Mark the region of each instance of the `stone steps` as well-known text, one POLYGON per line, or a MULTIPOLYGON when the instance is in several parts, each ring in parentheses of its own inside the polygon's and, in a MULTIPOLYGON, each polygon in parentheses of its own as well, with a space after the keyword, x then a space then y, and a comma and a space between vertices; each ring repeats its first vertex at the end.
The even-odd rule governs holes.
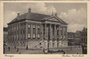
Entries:
POLYGON ((30 49, 37 48, 35 49, 41 48, 40 41, 29 41, 28 44, 28 48, 32 48, 30 49))

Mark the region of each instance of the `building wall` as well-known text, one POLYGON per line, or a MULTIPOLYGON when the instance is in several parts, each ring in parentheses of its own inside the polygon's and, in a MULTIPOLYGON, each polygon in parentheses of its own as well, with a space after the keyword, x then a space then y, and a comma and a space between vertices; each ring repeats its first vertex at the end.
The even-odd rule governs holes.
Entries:
POLYGON ((8 28, 4 28, 3 31, 4 29, 4 43, 7 43, 8 39, 8 28))
POLYGON ((25 38, 26 40, 25 36, 26 37, 25 35, 26 31, 25 32, 26 27, 25 29, 26 25, 25 27, 25 22, 18 22, 16 23, 10 24, 8 27, 8 38, 10 43, 15 46, 16 44, 16 46, 21 45, 21 42, 23 45, 25 38))
POLYGON ((35 21, 30 21, 26 20, 24 21, 18 22, 11 24, 8 26, 9 30, 8 32, 9 34, 9 40, 12 44, 13 45, 19 47, 23 47, 24 45, 24 48, 28 46, 28 48, 35 48, 33 47, 37 48, 34 46, 38 45, 37 49, 38 48, 42 48, 41 47, 45 49, 50 48, 55 48, 64 47, 68 46, 67 35, 67 26, 65 25, 63 25, 55 23, 56 24, 48 23, 49 24, 35 21), (36 44, 33 43, 37 42, 36 43, 36 44), (49 41, 49 45, 48 43, 49 41))

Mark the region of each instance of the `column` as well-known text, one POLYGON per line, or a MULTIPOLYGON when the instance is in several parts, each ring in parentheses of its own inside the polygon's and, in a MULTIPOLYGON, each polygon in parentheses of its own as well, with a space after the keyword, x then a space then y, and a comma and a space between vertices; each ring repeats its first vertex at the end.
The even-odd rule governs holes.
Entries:
POLYGON ((58 38, 57 33, 57 25, 55 26, 56 34, 56 39, 57 41, 57 36, 58 38))
POLYGON ((62 33, 63 37, 63 41, 64 39, 64 27, 62 27, 62 29, 63 35, 62 33))
POLYGON ((40 24, 40 39, 43 40, 43 26, 44 25, 40 24))
POLYGON ((49 48, 48 47, 47 36, 47 28, 45 23, 45 43, 44 41, 45 45, 45 49, 49 48))
POLYGON ((56 38, 56 25, 54 25, 54 41, 56 38))
POLYGON ((62 47, 62 42, 63 41, 59 40, 59 47, 62 47))
POLYGON ((36 23, 35 25, 35 32, 36 30, 35 37, 36 41, 38 36, 37 31, 38 30, 37 27, 38 27, 36 23))
POLYGON ((50 40, 52 40, 52 32, 51 23, 50 26, 50 40))
POLYGON ((49 24, 46 24, 46 37, 47 45, 47 49, 49 49, 49 37, 48 39, 49 33, 49 27, 47 25, 49 24))
POLYGON ((28 30, 27 26, 27 22, 26 25, 26 41, 28 39, 27 35, 28 33, 27 28, 28 30))
POLYGON ((66 35, 67 47, 68 45, 68 38, 67 35, 68 37, 67 32, 67 26, 66 29, 66 35))
POLYGON ((65 41, 64 38, 65 40, 64 32, 65 30, 63 26, 62 29, 62 47, 66 46, 64 45, 65 41))
POLYGON ((59 36, 58 47, 60 47, 61 41, 61 29, 59 24, 59 36))
POLYGON ((65 37, 67 41, 68 36, 67 38, 67 27, 65 28, 66 34, 65 35, 66 37, 65 37))
POLYGON ((47 38, 47 34, 46 23, 45 26, 45 41, 47 38))
POLYGON ((61 38, 61 29, 59 24, 59 41, 61 38))
POLYGON ((54 47, 57 48, 57 40, 56 41, 55 39, 54 44, 55 42, 54 47))
POLYGON ((55 23, 54 26, 54 34, 53 45, 53 49, 55 46, 55 37, 56 39, 55 30, 56 32, 55 27, 55 23))
POLYGON ((63 47, 63 26, 61 26, 61 40, 60 47, 63 47))
MULTIPOLYGON (((26 44, 25 44, 26 46, 25 47, 28 45, 28 25, 26 21, 26 30, 25 31, 26 31, 26 44)), ((22 31, 22 29, 21 30, 22 31)), ((22 32, 21 32, 22 33, 22 32)), ((22 34, 21 35, 22 35, 22 34)))
POLYGON ((54 48, 58 47, 57 46, 57 34, 56 25, 54 25, 54 48))
POLYGON ((46 40, 48 40, 48 34, 49 30, 48 32, 49 29, 46 23, 46 40))
POLYGON ((64 27, 65 33, 65 46, 68 46, 67 34, 67 27, 66 26, 64 27))
POLYGON ((53 43, 52 40, 53 42, 52 33, 53 35, 52 30, 52 24, 50 24, 50 48, 54 47, 53 46, 53 43))
POLYGON ((44 44, 43 35, 43 24, 40 24, 40 28, 41 30, 40 34, 40 38, 42 42, 41 41, 42 45, 42 48, 44 48, 44 44))

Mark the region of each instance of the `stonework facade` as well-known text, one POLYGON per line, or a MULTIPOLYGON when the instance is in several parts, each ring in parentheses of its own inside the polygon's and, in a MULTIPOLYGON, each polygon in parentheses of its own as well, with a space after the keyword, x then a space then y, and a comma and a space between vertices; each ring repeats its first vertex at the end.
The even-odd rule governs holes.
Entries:
POLYGON ((25 48, 27 47, 31 49, 40 49, 44 48, 42 49, 55 48, 66 47, 68 46, 67 35, 67 23, 66 23, 55 14, 56 15, 47 15, 35 13, 31 12, 31 9, 30 9, 27 11, 29 12, 21 15, 18 13, 17 17, 9 23, 8 24, 8 42, 12 43, 10 44, 18 48, 25 48))

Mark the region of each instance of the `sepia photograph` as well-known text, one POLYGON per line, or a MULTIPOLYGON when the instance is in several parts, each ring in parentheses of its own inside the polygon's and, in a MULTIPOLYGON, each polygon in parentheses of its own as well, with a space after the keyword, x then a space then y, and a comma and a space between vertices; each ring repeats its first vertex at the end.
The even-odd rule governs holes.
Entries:
POLYGON ((4 17, 3 24, 3 54, 87 54, 87 3, 57 3, 53 2, 53 3, 48 2, 44 2, 36 3, 38 2, 22 3, 17 3, 11 2, 13 3, 4 3, 3 6, 3 10, 4 14, 3 19, 4 17))

